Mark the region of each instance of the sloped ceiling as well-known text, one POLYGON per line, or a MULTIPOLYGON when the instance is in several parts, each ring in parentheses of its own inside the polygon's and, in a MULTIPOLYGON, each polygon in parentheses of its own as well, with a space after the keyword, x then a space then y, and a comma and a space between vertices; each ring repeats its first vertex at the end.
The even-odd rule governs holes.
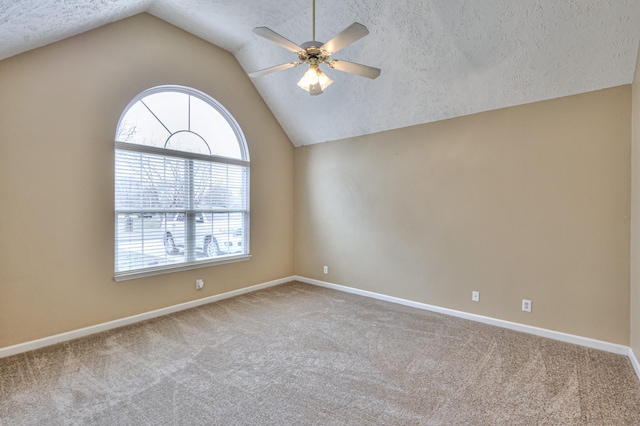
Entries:
MULTIPOLYGON (((252 80, 293 143, 298 146, 345 138, 510 106, 627 84, 633 80, 640 35, 640 0, 397 0, 316 0, 316 39, 325 42, 354 21, 366 25, 370 34, 338 53, 334 57, 382 68, 382 75, 374 81, 332 70, 326 71, 335 82, 322 95, 313 97, 295 85, 305 71, 302 66, 252 80)), ((8 57, 145 11, 232 52, 247 72, 296 60, 295 55, 251 33, 255 26, 266 26, 299 44, 311 40, 311 0, 0 0, 0 59, 8 57)))

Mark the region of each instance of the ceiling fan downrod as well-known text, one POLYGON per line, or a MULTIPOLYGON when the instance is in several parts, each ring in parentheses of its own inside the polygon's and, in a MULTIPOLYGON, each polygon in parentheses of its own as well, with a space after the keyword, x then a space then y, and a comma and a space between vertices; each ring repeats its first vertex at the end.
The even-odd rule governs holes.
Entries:
POLYGON ((315 41, 315 0, 312 0, 312 36, 311 40, 314 41, 315 41))

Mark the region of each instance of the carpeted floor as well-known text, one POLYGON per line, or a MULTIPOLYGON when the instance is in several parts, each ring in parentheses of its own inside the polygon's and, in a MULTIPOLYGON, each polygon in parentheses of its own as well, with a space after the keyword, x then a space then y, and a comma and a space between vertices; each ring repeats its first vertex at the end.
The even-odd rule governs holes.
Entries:
POLYGON ((446 316, 300 283, 290 283, 111 331, 0 360, 0 425, 333 425, 408 424, 441 425, 640 425, 640 383, 626 357, 446 316))

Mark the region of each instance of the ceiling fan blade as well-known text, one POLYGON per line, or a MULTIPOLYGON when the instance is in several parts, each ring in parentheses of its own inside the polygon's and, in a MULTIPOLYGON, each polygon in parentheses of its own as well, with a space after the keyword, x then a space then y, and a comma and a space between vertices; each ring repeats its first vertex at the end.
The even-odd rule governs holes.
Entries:
POLYGON ((358 75, 364 77, 372 79, 376 78, 380 75, 381 71, 380 69, 368 66, 346 61, 340 60, 332 60, 328 63, 330 67, 335 69, 341 71, 358 75))
POLYGON ((282 36, 270 29, 266 27, 257 27, 253 29, 254 33, 263 37, 271 41, 292 52, 296 53, 304 49, 291 41, 282 36))
POLYGON ((364 25, 355 22, 335 36, 323 45, 322 49, 333 54, 345 47, 365 36, 370 33, 364 25))
POLYGON ((289 62, 291 63, 287 63, 267 68, 249 73, 248 75, 251 77, 259 77, 265 75, 282 70, 283 70, 294 67, 300 64, 299 62, 289 62))

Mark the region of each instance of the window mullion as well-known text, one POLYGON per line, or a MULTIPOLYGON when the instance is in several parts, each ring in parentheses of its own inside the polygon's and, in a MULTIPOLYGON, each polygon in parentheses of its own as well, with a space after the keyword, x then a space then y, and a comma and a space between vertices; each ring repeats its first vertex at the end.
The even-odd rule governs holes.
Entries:
POLYGON ((187 227, 186 238, 186 253, 187 261, 192 261, 196 259, 196 214, 194 204, 194 160, 188 158, 185 169, 188 190, 186 223, 187 227))

